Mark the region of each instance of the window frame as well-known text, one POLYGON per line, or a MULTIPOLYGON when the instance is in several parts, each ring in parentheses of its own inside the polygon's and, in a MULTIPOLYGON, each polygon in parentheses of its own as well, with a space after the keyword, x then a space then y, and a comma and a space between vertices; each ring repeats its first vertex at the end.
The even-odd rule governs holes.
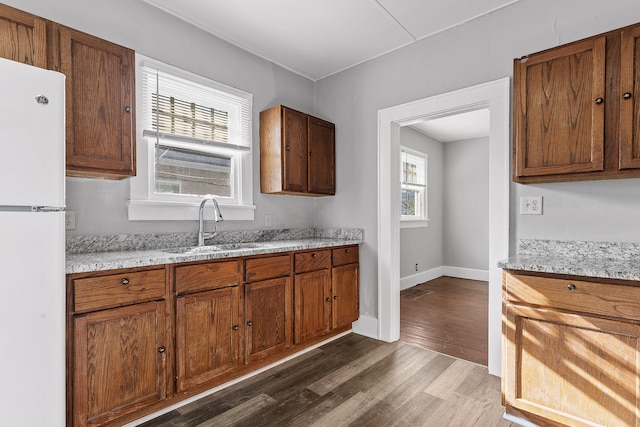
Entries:
MULTIPOLYGON (((427 227, 429 223, 428 212, 428 156, 427 154, 405 146, 400 146, 400 193, 401 197, 404 189, 409 189, 415 191, 420 195, 421 201, 421 207, 419 215, 403 215, 400 212, 400 222, 401 228, 406 228, 427 227), (408 184, 403 182, 403 152, 419 158, 423 159, 424 163, 424 177, 423 184, 408 184)), ((402 201, 399 206, 402 210, 402 201)))
MULTIPOLYGON (((149 106, 144 104, 147 97, 142 83, 143 73, 142 67, 150 67, 179 78, 239 97, 245 98, 249 104, 248 124, 244 123, 246 145, 242 146, 233 144, 214 144, 210 146, 201 146, 198 151, 232 155, 232 165, 233 197, 216 197, 225 220, 238 221, 254 220, 255 206, 253 202, 253 179, 252 94, 240 90, 152 59, 136 53, 136 111, 140 113, 136 125, 137 175, 130 180, 130 199, 128 205, 128 220, 187 220, 192 221, 197 219, 199 205, 205 195, 187 195, 155 192, 155 145, 158 140, 162 141, 162 135, 157 136, 155 132, 145 129, 149 119, 147 113, 149 106)), ((163 145, 184 146, 190 142, 180 142, 177 137, 163 141, 163 145)), ((213 219, 213 213, 206 210, 204 219, 213 219)))

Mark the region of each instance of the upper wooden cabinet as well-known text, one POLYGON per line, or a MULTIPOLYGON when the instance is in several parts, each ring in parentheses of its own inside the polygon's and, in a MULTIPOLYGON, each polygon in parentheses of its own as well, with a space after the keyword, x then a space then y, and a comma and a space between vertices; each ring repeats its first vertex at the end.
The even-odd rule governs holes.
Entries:
POLYGON ((640 176, 640 140, 637 134, 640 118, 636 91, 640 74, 639 42, 640 26, 632 26, 520 58, 514 61, 514 124, 513 181, 524 183, 622 178, 640 176))
POLYGON ((0 57, 43 68, 47 68, 47 56, 46 21, 34 15, 0 4, 0 57))
POLYGON ((310 196, 335 195, 335 125, 284 106, 278 105, 260 113, 260 154, 261 176, 261 193, 305 195, 310 196))
POLYGON ((67 175, 112 178, 120 178, 135 175, 135 131, 134 106, 135 62, 134 51, 81 32, 59 25, 59 70, 66 75, 66 94, 67 102, 66 125, 67 175))

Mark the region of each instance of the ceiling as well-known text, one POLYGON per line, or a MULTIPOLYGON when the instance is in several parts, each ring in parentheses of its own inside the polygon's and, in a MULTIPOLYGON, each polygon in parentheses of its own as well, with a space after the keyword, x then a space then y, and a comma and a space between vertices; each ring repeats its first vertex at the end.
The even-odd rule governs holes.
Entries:
POLYGON ((514 0, 231 0, 142 0, 250 52, 315 81, 437 33, 464 23, 520 1, 514 0))
MULTIPOLYGON (((318 80, 417 41, 513 4, 521 0, 231 0, 142 0, 235 45, 314 81, 318 80)), ((471 112, 412 125, 416 129, 442 142, 466 139, 488 135, 488 109, 484 112, 471 112)))

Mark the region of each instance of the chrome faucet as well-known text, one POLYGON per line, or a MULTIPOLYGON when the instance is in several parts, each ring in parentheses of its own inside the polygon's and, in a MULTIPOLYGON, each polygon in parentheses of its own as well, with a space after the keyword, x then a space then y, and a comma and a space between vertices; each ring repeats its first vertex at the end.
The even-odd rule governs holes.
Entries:
POLYGON ((202 201, 199 208, 199 219, 198 242, 198 246, 203 246, 205 239, 212 238, 217 234, 217 223, 224 220, 217 202, 213 197, 207 196, 202 201), (204 224, 203 215, 204 207, 207 201, 211 201, 214 206, 214 233, 204 232, 204 224))

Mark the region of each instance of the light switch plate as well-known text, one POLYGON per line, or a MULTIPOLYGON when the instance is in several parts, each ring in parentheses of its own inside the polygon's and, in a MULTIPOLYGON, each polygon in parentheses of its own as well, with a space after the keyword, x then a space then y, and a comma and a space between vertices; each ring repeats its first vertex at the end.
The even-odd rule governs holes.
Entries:
POLYGON ((520 215, 542 215, 542 196, 521 196, 520 199, 520 215))

